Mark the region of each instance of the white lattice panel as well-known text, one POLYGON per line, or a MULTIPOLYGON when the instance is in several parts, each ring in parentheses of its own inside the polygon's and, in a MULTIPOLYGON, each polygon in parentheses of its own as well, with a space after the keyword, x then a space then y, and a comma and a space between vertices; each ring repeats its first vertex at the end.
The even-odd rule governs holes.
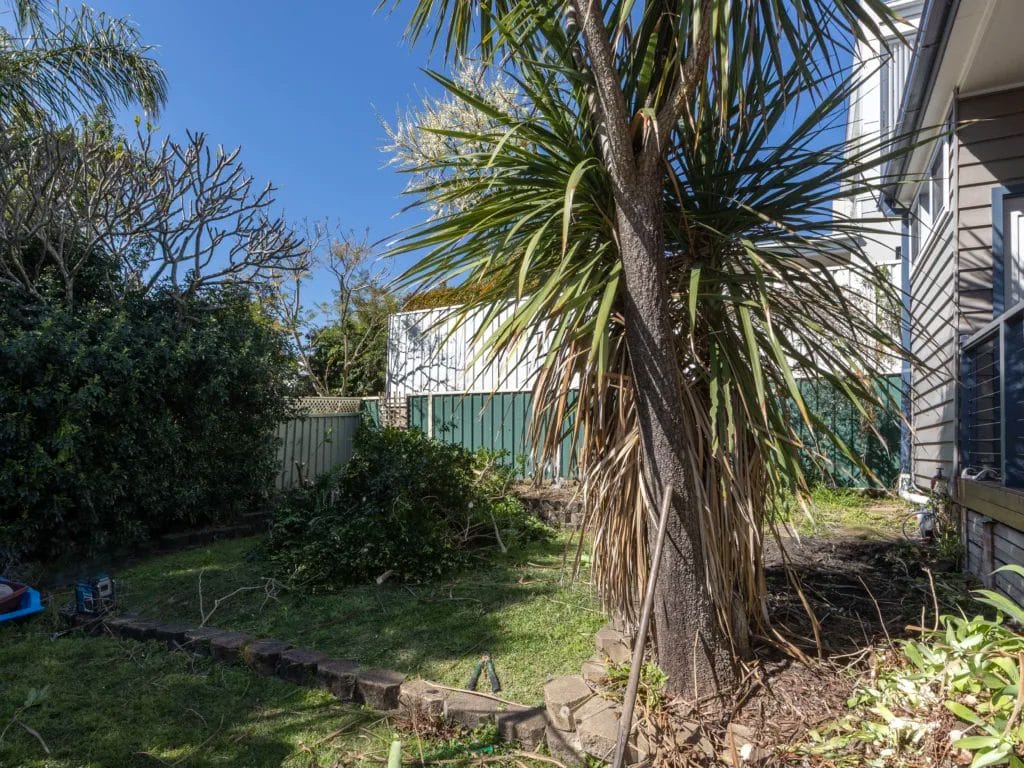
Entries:
POLYGON ((330 415, 359 413, 361 406, 362 399, 358 397, 306 397, 297 399, 297 406, 301 412, 307 415, 330 415))

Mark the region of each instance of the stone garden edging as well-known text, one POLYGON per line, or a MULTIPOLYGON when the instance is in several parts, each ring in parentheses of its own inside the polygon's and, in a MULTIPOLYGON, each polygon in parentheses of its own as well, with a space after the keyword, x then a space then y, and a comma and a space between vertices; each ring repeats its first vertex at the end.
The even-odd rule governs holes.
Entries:
MULTIPOLYGON (((154 621, 132 616, 106 618, 102 625, 116 638, 165 643, 171 650, 207 656, 219 662, 245 665, 255 672, 307 687, 327 689, 341 702, 364 704, 380 712, 408 711, 446 719, 472 729, 493 721, 500 738, 532 751, 545 744, 552 757, 567 764, 579 764, 586 755, 609 761, 615 748, 620 710, 619 704, 598 695, 596 683, 606 673, 608 662, 619 663, 629 656, 629 644, 622 634, 606 627, 596 637, 597 653, 583 665, 583 675, 556 677, 545 683, 545 706, 531 707, 509 702, 492 695, 448 687, 385 669, 364 667, 354 660, 332 658, 322 652, 271 639, 257 638, 243 632, 154 621)), ((631 745, 629 763, 641 762, 647 758, 645 749, 631 745)))

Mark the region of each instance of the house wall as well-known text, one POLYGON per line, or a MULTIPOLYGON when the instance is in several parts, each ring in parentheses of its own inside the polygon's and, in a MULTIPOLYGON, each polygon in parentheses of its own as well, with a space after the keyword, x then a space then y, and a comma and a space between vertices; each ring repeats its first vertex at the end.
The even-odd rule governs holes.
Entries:
MULTIPOLYGON (((961 99, 958 104, 958 119, 962 126, 957 139, 958 193, 959 217, 957 231, 957 291, 959 295, 958 335, 970 335, 993 319, 993 191, 1024 183, 1024 89, 1014 89, 977 97, 961 99)), ((1019 601, 1024 602, 1024 581, 1010 574, 990 575, 994 569, 1008 563, 1024 563, 1024 492, 991 484, 962 482, 959 498, 964 514, 968 570, 1019 601)))
POLYGON ((958 287, 960 298, 959 333, 970 335, 993 319, 992 194, 995 188, 1024 183, 1024 88, 977 97, 959 100, 958 117, 962 127, 958 134, 959 211, 958 234, 958 287))
POLYGON ((451 307, 397 313, 390 316, 388 337, 386 391, 389 396, 406 396, 426 393, 515 392, 532 390, 541 365, 550 346, 548 334, 539 334, 539 338, 523 344, 517 354, 503 355, 499 361, 488 361, 476 354, 481 345, 473 345, 474 338, 486 339, 514 309, 510 305, 485 330, 486 311, 480 310, 459 323, 451 307))
MULTIPOLYGON (((956 396, 958 297, 956 274, 955 207, 947 202, 948 211, 939 218, 910 269, 910 308, 912 432, 912 470, 914 483, 926 489, 940 469, 946 479, 953 477, 957 435, 956 396)), ((950 154, 950 189, 956 189, 956 167, 952 157, 954 143, 947 142, 950 154)))
POLYGON ((1024 535, 1020 530, 1024 525, 1024 494, 992 483, 960 481, 959 497, 965 508, 966 567, 988 586, 997 588, 1024 606, 1024 580, 1012 573, 993 573, 1000 566, 1011 563, 1024 564, 1024 535))
MULTIPOLYGON (((921 0, 887 0, 887 4, 900 20, 898 27, 905 40, 901 40, 890 33, 880 40, 865 28, 863 38, 857 40, 854 54, 857 83, 851 95, 846 127, 846 139, 851 152, 856 152, 858 163, 865 163, 870 155, 878 156, 883 150, 883 132, 891 137, 911 60, 917 24, 925 3, 921 0)), ((898 249, 901 244, 900 217, 884 218, 879 206, 878 191, 865 191, 856 197, 849 194, 846 184, 833 202, 834 217, 844 220, 868 219, 870 232, 863 246, 865 255, 874 265, 886 265, 898 261, 898 249)), ((878 184, 877 168, 864 174, 871 185, 878 184)), ((898 269, 892 271, 894 286, 901 288, 901 275, 898 269)), ((891 372, 900 371, 900 363, 894 360, 891 372)))

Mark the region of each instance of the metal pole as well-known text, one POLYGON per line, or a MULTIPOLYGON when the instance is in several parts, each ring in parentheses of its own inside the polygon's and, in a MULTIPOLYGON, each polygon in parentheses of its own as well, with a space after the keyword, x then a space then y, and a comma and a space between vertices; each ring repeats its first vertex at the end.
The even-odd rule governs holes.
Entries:
POLYGON ((630 674, 624 699, 622 716, 620 720, 617 743, 612 768, 621 768, 624 764, 626 749, 631 728, 650 619, 654 600, 656 584, 666 537, 667 523, 670 510, 673 488, 670 484, 665 487, 662 498, 657 536, 642 609, 640 623, 634 645, 630 674))
POLYGON ((434 393, 430 392, 427 396, 427 428, 426 433, 429 438, 434 438, 434 393))

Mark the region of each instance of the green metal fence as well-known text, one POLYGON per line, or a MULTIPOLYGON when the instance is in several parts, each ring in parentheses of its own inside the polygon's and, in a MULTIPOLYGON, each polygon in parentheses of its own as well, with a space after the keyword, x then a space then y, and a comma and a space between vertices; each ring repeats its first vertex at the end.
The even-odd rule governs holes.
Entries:
POLYGON ((275 485, 280 489, 288 489, 299 486, 348 461, 353 454, 353 438, 360 419, 359 413, 334 414, 312 414, 297 417, 281 424, 278 429, 278 446, 277 461, 279 469, 275 485))
POLYGON ((801 423, 799 431, 804 443, 812 447, 803 455, 802 466, 811 481, 849 488, 882 486, 891 489, 899 476, 901 378, 898 374, 880 378, 877 385, 884 400, 890 403, 891 407, 866 420, 833 386, 821 379, 805 379, 798 382, 801 393, 810 410, 818 416, 829 430, 839 437, 875 476, 874 480, 867 475, 823 434, 815 435, 801 423), (872 431, 873 425, 882 439, 872 431), (815 462, 814 456, 824 460, 815 462))
MULTIPOLYGON (((503 462, 516 468, 521 475, 531 475, 535 470, 529 439, 529 429, 533 398, 530 392, 487 394, 479 393, 413 396, 408 398, 408 425, 447 443, 461 445, 471 450, 484 449, 503 453, 503 462)), ((558 459, 544 468, 544 474, 549 477, 567 478, 572 476, 575 470, 572 452, 571 424, 562 425, 561 451, 558 459)))
POLYGON ((380 403, 378 398, 364 398, 362 402, 361 412, 366 420, 376 426, 380 426, 381 422, 380 403))
MULTIPOLYGON (((842 439, 878 479, 875 483, 822 434, 815 436, 801 424, 799 431, 804 442, 813 448, 806 452, 802 463, 811 480, 843 487, 891 486, 898 476, 900 431, 899 414, 901 383, 899 375, 883 377, 878 386, 895 407, 877 415, 873 422, 883 439, 879 440, 855 408, 822 379, 805 379, 798 383, 809 408, 821 418, 828 428, 842 439), (812 453, 824 459, 824 463, 812 459, 812 453)), ((532 405, 532 394, 528 392, 418 395, 407 397, 408 425, 447 443, 462 445, 471 450, 485 449, 504 453, 504 461, 523 475, 532 474, 534 469, 528 431, 532 405)), ((560 459, 543 470, 548 477, 568 478, 574 474, 575 466, 572 450, 571 425, 562 425, 563 438, 560 459)), ((363 413, 374 423, 380 423, 379 405, 376 400, 364 400, 363 413)))

